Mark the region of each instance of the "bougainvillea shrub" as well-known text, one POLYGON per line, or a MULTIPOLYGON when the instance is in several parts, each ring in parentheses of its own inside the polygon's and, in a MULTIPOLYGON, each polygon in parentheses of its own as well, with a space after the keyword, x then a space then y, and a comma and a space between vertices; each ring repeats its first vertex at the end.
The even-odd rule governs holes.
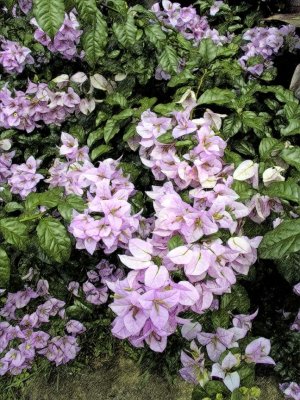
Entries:
POLYGON ((178 375, 195 386, 193 399, 259 399, 261 390, 256 386, 255 375, 275 375, 285 398, 299 400, 300 318, 299 312, 300 278, 300 230, 299 215, 300 193, 299 101, 285 83, 290 79, 281 75, 284 60, 291 65, 299 53, 300 39, 294 26, 262 23, 271 5, 205 0, 189 4, 164 1, 153 4, 132 4, 124 1, 64 0, 3 1, 0 19, 0 351, 0 374, 4 383, 16 389, 42 368, 62 368, 61 364, 88 366, 91 357, 111 352, 111 347, 122 349, 129 357, 148 361, 148 369, 160 365, 164 374, 178 375))

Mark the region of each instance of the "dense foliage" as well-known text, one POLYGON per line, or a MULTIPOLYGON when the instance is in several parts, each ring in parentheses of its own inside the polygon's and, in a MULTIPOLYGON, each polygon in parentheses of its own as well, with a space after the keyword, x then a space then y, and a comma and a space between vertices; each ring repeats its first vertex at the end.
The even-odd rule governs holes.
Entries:
POLYGON ((169 376, 176 374, 195 385, 193 400, 259 399, 261 390, 255 386, 255 373, 276 375, 285 398, 299 400, 300 318, 299 302, 300 288, 300 147, 296 144, 300 129, 300 101, 288 87, 300 45, 300 38, 292 25, 265 25, 262 19, 280 4, 201 0, 190 6, 165 0, 150 7, 121 0, 4 0, 0 19, 0 372, 4 384, 16 391, 30 375, 77 359, 83 367, 91 357, 109 353, 117 347, 149 368, 159 366, 169 376))

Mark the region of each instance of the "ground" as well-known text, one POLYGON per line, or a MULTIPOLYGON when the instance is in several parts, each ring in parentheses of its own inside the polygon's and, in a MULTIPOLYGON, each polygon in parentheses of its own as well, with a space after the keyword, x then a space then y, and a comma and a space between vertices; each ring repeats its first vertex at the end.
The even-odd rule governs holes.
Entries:
MULTIPOLYGON (((38 378, 29 385, 24 396, 24 400, 191 400, 192 386, 186 383, 179 378, 171 385, 166 382, 158 376, 142 375, 141 371, 133 361, 123 358, 119 358, 112 364, 100 365, 89 370, 79 372, 66 375, 66 373, 59 374, 52 383, 46 382, 43 378, 38 378)), ((262 400, 282 400, 283 398, 277 388, 277 383, 269 379, 259 379, 258 384, 262 390, 262 400)), ((19 398, 15 400, 23 400, 19 398)))

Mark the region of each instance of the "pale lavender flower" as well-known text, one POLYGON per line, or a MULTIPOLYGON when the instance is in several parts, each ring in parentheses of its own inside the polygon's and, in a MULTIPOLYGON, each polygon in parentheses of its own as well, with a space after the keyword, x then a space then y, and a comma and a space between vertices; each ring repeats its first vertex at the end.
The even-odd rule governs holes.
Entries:
POLYGON ((22 47, 21 45, 16 42, 10 41, 5 39, 2 43, 2 49, 0 52, 0 62, 7 73, 22 73, 24 69, 27 64, 29 65, 34 63, 34 60, 30 53, 32 51, 26 47, 22 47))

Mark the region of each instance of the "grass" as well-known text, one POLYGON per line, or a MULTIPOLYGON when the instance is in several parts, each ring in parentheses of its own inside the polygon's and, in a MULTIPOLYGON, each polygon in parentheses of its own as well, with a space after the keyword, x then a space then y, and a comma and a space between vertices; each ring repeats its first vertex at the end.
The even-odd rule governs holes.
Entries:
MULTIPOLYGON (((37 375, 33 380, 30 380, 24 391, 22 398, 18 395, 14 400, 190 400, 193 387, 179 378, 175 380, 173 384, 168 383, 157 374, 153 375, 143 373, 133 361, 127 358, 121 357, 117 357, 115 360, 103 363, 101 363, 96 359, 90 367, 76 372, 71 372, 67 369, 57 369, 61 373, 56 374, 54 379, 48 381, 42 373, 37 375)), ((259 378, 257 384, 262 390, 261 400, 284 400, 278 389, 278 384, 273 378, 259 378)), ((7 400, 15 396, 9 397, 7 393, 1 393, 0 400, 7 400)))

